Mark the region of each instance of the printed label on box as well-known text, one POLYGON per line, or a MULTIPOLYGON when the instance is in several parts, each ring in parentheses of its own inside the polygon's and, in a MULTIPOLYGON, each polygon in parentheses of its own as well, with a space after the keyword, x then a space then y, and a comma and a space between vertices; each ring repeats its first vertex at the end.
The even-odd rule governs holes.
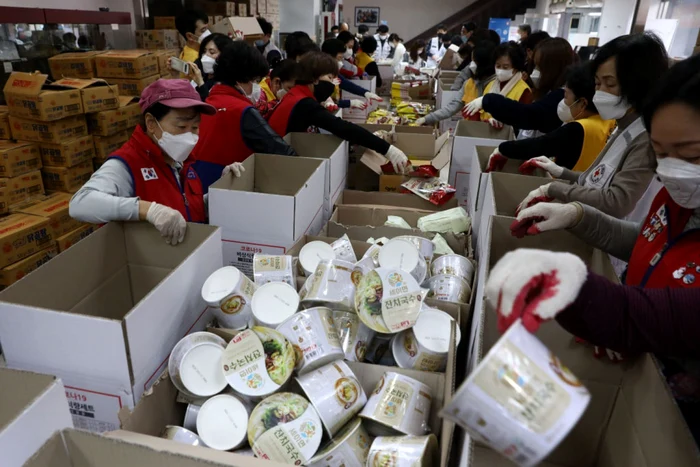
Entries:
POLYGON ((118 417, 118 412, 123 406, 120 396, 81 389, 68 386, 65 386, 65 393, 69 406, 75 428, 88 430, 94 432, 100 432, 111 431, 119 429, 120 423, 118 417))
POLYGON ((248 243, 230 240, 222 240, 223 256, 225 265, 233 266, 237 268, 252 280, 254 278, 253 271, 253 259, 255 254, 282 255, 286 253, 287 248, 279 246, 267 245, 248 243))

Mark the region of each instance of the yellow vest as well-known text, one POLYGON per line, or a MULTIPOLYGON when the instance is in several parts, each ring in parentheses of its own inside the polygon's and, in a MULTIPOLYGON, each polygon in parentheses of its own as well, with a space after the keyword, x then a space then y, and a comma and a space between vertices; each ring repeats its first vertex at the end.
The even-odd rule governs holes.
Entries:
MULTIPOLYGON (((180 59, 186 62, 195 62, 199 57, 199 51, 191 48, 185 45, 180 55, 180 59)), ((180 78, 183 79, 188 78, 188 76, 180 72, 180 78)))
POLYGON ((364 70, 369 63, 374 62, 374 59, 370 56, 364 52, 360 50, 356 55, 355 60, 355 65, 360 68, 364 70))
MULTIPOLYGON (((530 89, 526 82, 521 79, 510 91, 505 97, 515 101, 519 101, 522 96, 524 92, 530 89)), ((481 121, 488 121, 492 116, 488 113, 482 110, 481 117, 481 121)), ((488 84, 484 90, 484 95, 488 94, 491 89, 496 81, 495 79, 488 84)))
POLYGON ((587 170, 596 159, 606 144, 608 138, 616 123, 616 120, 604 120, 597 114, 590 117, 575 121, 583 126, 584 134, 584 139, 581 153, 577 162, 572 170, 578 172, 583 172, 587 170))
POLYGON ((268 102, 271 102, 277 99, 276 96, 271 90, 268 83, 268 78, 263 78, 259 83, 261 90, 265 93, 268 102))
POLYGON ((465 86, 464 94, 462 100, 466 104, 470 103, 470 102, 479 97, 478 93, 478 89, 477 89, 475 80, 470 77, 465 86))

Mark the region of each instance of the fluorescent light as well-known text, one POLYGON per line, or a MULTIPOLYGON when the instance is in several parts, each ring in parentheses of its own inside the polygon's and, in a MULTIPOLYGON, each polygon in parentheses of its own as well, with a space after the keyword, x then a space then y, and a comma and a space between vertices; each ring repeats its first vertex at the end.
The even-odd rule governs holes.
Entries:
POLYGON ((588 16, 594 17, 598 17, 602 16, 602 12, 590 12, 589 14, 588 12, 588 16))

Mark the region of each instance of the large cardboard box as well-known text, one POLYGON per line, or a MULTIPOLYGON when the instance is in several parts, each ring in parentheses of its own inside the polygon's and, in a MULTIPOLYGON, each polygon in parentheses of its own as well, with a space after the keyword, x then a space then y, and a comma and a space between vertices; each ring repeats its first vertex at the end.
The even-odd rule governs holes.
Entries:
POLYGON ((139 97, 145 88, 149 85, 160 79, 160 74, 156 74, 154 75, 139 79, 129 79, 109 78, 107 82, 118 87, 120 95, 125 96, 139 97))
POLYGON ((52 78, 56 80, 66 77, 70 77, 86 79, 97 77, 95 64, 97 55, 105 53, 101 51, 89 51, 91 52, 69 53, 65 53, 54 56, 48 59, 52 78))
POLYGON ((28 257, 50 246, 52 238, 48 219, 40 217, 23 214, 12 214, 0 219, 0 245, 2 245, 2 250, 0 253, 0 267, 4 267, 28 257))
POLYGON ((242 33, 244 37, 244 40, 251 43, 259 39, 263 39, 263 33, 256 18, 250 17, 243 17, 246 15, 241 15, 239 16, 230 16, 217 23, 211 28, 212 32, 222 33, 232 38, 238 33, 242 33))
POLYGON ((98 226, 93 224, 82 223, 79 227, 60 236, 56 239, 56 246, 60 254, 61 253, 83 240, 93 233, 98 229, 98 226))
MULTIPOLYGON (((365 123, 370 113, 378 107, 378 103, 374 102, 364 109, 342 108, 343 118, 354 122, 365 123)), ((371 79, 351 79, 350 82, 366 90, 367 92, 376 93, 376 77, 371 77, 371 79)), ((347 100, 358 99, 364 101, 366 100, 364 95, 359 96, 355 94, 345 91, 341 91, 341 99, 347 100)))
POLYGON ((169 49, 178 48, 180 44, 180 36, 178 32, 175 28, 169 29, 163 29, 157 28, 153 30, 137 30, 136 32, 137 46, 142 48, 151 50, 156 49, 169 49))
POLYGON ((354 205, 377 206, 387 206, 409 208, 426 211, 432 211, 437 212, 457 207, 457 202, 454 198, 442 205, 438 206, 413 194, 405 193, 390 193, 370 192, 351 190, 344 190, 339 196, 334 204, 339 205, 354 205))
POLYGON ((154 16, 154 29, 176 29, 175 20, 176 16, 154 16))
POLYGON ((3 467, 21 467, 52 435, 54 431, 73 427, 65 396, 65 391, 61 380, 53 376, 0 368, 0 388, 2 388, 2 400, 0 404, 0 449, 3 467))
POLYGON ((30 198, 44 194, 44 189, 41 172, 38 170, 12 178, 0 178, 0 213, 5 213, 9 212, 11 206, 15 204, 24 202, 30 198))
POLYGON ((174 49, 160 50, 156 50, 152 52, 157 56, 158 60, 158 66, 160 76, 166 75, 170 75, 171 71, 168 65, 168 59, 172 57, 179 57, 180 53, 180 48, 172 48, 174 49))
POLYGON ((84 113, 82 105, 80 92, 76 89, 63 86, 56 83, 52 84, 46 84, 49 75, 34 73, 12 72, 4 87, 4 94, 8 107, 10 115, 44 121, 53 121, 84 113))
POLYGON ((52 245, 47 248, 36 253, 22 260, 0 269, 0 285, 5 287, 9 286, 18 281, 56 256, 59 252, 56 245, 52 245))
POLYGON ((391 89, 391 96, 392 100, 404 100, 427 99, 431 98, 432 94, 432 79, 407 80, 405 79, 397 78, 392 82, 391 89))
POLYGON ((11 139, 12 137, 10 126, 9 117, 9 108, 5 105, 0 105, 0 140, 4 140, 11 139))
POLYGON ((59 167, 71 167, 86 161, 90 161, 95 155, 95 149, 92 136, 88 135, 82 137, 71 139, 58 144, 46 143, 39 144, 42 162, 44 166, 59 167))
MULTIPOLYGON (((436 104, 438 109, 442 109, 448 106, 453 100, 461 100, 464 92, 461 90, 453 91, 450 89, 454 80, 445 81, 441 78, 438 82, 436 98, 436 104)), ((449 130, 455 130, 459 122, 464 120, 460 112, 448 119, 442 120, 439 124, 440 131, 445 132, 449 130)))
POLYGON ((125 50, 121 51, 109 51, 102 54, 96 59, 97 76, 104 78, 120 78, 139 79, 158 74, 158 61, 156 56, 150 50, 125 50))
POLYGON ((101 79, 87 79, 65 78, 56 82, 55 84, 69 88, 78 89, 80 93, 84 113, 89 113, 118 108, 119 104, 118 100, 119 94, 117 87, 112 85, 101 79))
POLYGON ((13 139, 39 142, 58 143, 69 139, 87 135, 88 131, 86 120, 84 115, 79 115, 51 122, 45 122, 17 117, 11 115, 9 117, 13 139))
POLYGON ((39 152, 39 147, 36 143, 4 141, 0 141, 0 177, 14 177, 42 168, 41 158, 39 152))
POLYGON ((50 190, 68 192, 72 193, 76 191, 88 181, 94 171, 92 161, 86 161, 71 167, 43 167, 42 173, 45 189, 50 190))
POLYGON ((110 136, 100 136, 98 135, 94 136, 95 156, 95 160, 102 162, 129 140, 131 134, 131 130, 125 130, 116 133, 110 136))
POLYGON ((147 223, 119 223, 111 222, 15 284, 0 293, 0 338, 8 367, 47 372, 61 377, 72 400, 80 401, 85 407, 73 414, 76 427, 97 431, 113 430, 119 426, 117 414, 120 408, 131 407, 152 384, 166 367, 170 351, 184 335, 204 328, 210 317, 201 296, 201 286, 211 273, 222 266, 220 231, 212 226, 189 223, 184 242, 176 247, 167 245, 157 231, 147 223))
POLYGON ((382 80, 382 86, 377 87, 376 92, 379 96, 386 97, 390 97, 391 93, 391 87, 393 82, 394 76, 394 67, 390 64, 378 64, 379 74, 382 80))
POLYGON ((88 115, 88 122, 90 126, 91 134, 101 136, 112 136, 129 128, 133 127, 136 113, 140 114, 140 108, 138 103, 132 97, 126 96, 119 96, 119 108, 88 115))
POLYGON ((13 212, 33 215, 49 219, 50 226, 52 231, 52 238, 55 239, 80 227, 83 224, 69 215, 69 203, 72 195, 65 193, 54 193, 36 201, 32 201, 14 208, 13 212))

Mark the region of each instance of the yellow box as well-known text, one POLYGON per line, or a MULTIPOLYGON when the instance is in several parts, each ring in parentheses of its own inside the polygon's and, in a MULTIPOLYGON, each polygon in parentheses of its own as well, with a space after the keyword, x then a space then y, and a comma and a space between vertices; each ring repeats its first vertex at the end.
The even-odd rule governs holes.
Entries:
POLYGON ((157 58, 150 50, 126 50, 122 51, 111 51, 101 54, 96 60, 97 77, 108 78, 120 78, 139 79, 158 74, 158 63, 157 58))
POLYGON ((59 253, 63 252, 92 233, 100 227, 94 224, 84 224, 79 228, 64 235, 60 237, 56 240, 56 244, 58 248, 59 253))
POLYGON ((76 165, 72 167, 43 167, 42 172, 44 183, 46 189, 67 192, 75 192, 85 184, 90 178, 94 170, 91 160, 76 165))
POLYGON ((49 221, 45 218, 24 214, 12 214, 0 219, 0 267, 5 267, 30 256, 50 246, 52 239, 50 234, 49 221))
POLYGON ((43 121, 53 121, 76 115, 82 114, 83 110, 80 92, 76 89, 69 88, 55 84, 46 84, 49 75, 34 73, 12 72, 4 87, 4 94, 9 110, 10 115, 19 117, 36 119, 43 121))
POLYGON ((142 48, 151 50, 156 49, 165 49, 178 48, 180 45, 180 36, 177 30, 173 28, 174 29, 137 30, 136 33, 137 46, 142 48))
POLYGON ((176 29, 175 20, 175 16, 155 16, 154 19, 154 29, 176 29))
POLYGON ((140 97, 141 94, 146 87, 159 79, 161 75, 158 74, 139 79, 130 79, 108 78, 109 83, 118 87, 120 96, 140 97))
POLYGON ((79 115, 51 122, 45 122, 17 117, 11 115, 9 117, 13 139, 39 142, 60 143, 67 139, 88 135, 88 130, 86 120, 84 115, 79 115))
POLYGON ((88 79, 96 77, 96 56, 103 53, 102 51, 91 51, 93 52, 71 53, 65 53, 53 56, 48 61, 52 76, 55 81, 64 77, 73 77, 77 78, 88 79))
POLYGON ((87 79, 65 78, 54 83, 69 88, 76 89, 80 91, 83 109, 85 113, 89 113, 118 108, 119 104, 118 98, 119 94, 117 87, 108 83, 102 79, 87 79))
POLYGON ((93 138, 91 135, 68 140, 59 144, 43 143, 39 144, 41 157, 44 166, 63 167, 71 167, 94 158, 95 152, 93 138))
POLYGON ((12 208, 12 213, 22 213, 47 218, 51 229, 52 237, 55 239, 81 227, 83 223, 71 217, 69 213, 69 203, 72 196, 67 193, 53 193, 35 201, 29 201, 18 206, 12 208))
POLYGON ((94 136, 95 158, 98 161, 102 162, 105 160, 125 143, 129 140, 132 130, 127 130, 121 131, 110 136, 94 136))
POLYGON ((7 140, 12 138, 9 120, 9 111, 8 107, 3 105, 4 106, 0 106, 0 140, 7 140))
POLYGON ((88 121, 90 126, 90 130, 93 135, 106 136, 110 136, 127 129, 133 126, 134 116, 136 112, 140 112, 140 108, 138 104, 132 97, 126 96, 119 96, 120 108, 96 113, 88 115, 88 121))
POLYGON ((0 177, 15 177, 41 168, 42 164, 38 144, 27 142, 22 142, 0 141, 0 177))

